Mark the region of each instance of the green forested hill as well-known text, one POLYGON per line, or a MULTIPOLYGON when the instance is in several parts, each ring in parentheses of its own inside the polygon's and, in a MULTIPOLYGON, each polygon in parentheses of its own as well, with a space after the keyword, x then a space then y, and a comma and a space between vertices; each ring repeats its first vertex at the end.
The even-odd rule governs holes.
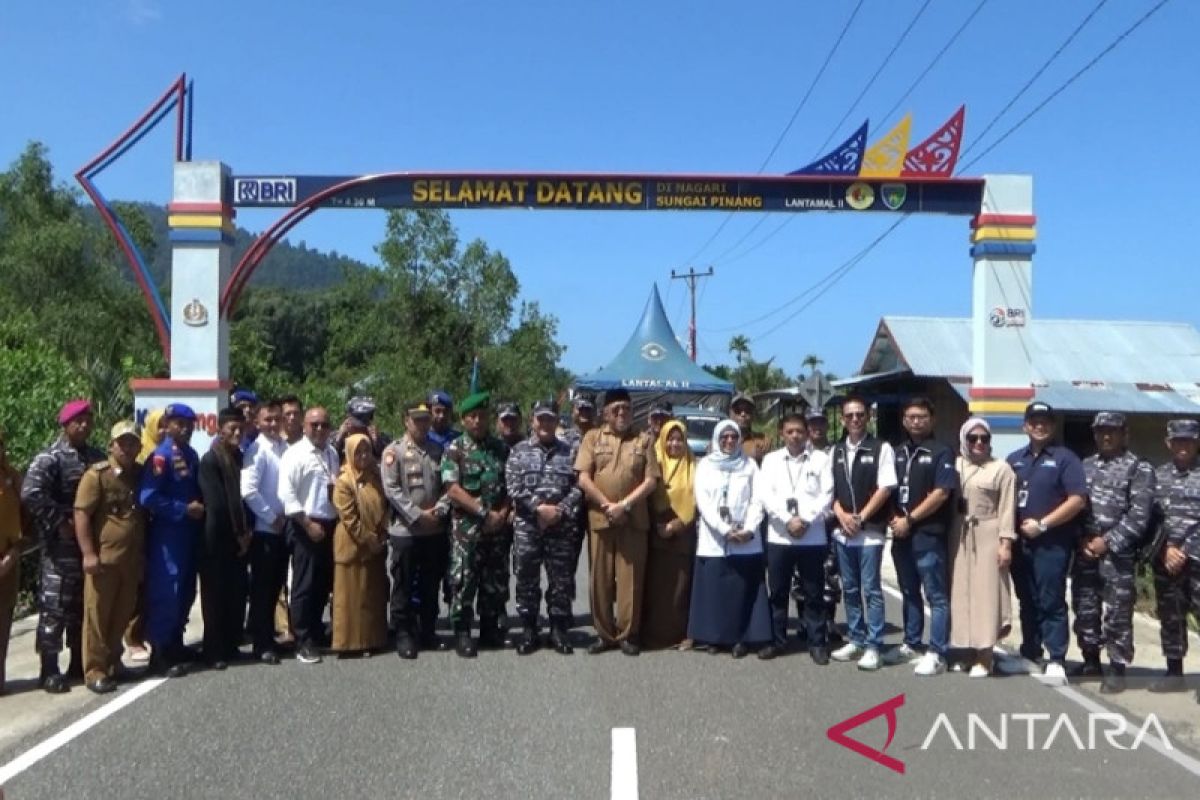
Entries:
MULTIPOLYGON (((368 269, 366 264, 335 253, 327 253, 308 248, 302 243, 294 244, 284 241, 274 246, 251 280, 251 286, 285 288, 303 291, 315 291, 329 288, 343 281, 347 273, 368 269)), ((140 202, 114 203, 120 217, 122 208, 137 208, 151 226, 153 246, 145 248, 151 275, 165 294, 170 282, 170 248, 168 239, 167 210, 162 205, 140 202)), ((238 261, 253 242, 256 234, 237 226, 235 237, 234 264, 238 261)), ((98 218, 94 208, 87 206, 84 211, 90 216, 98 218)))

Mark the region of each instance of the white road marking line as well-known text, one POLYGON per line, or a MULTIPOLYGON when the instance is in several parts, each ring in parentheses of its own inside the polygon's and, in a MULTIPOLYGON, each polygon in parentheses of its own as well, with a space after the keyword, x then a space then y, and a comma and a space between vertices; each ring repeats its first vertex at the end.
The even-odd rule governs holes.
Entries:
POLYGON ((611 796, 612 800, 638 800, 638 791, 636 733, 634 728, 612 728, 611 796))
MULTIPOLYGON (((1110 708, 1090 698, 1071 686, 1050 686, 1062 696, 1091 713, 1119 713, 1134 723, 1134 729, 1127 731, 1126 735, 1133 737, 1144 720, 1139 720, 1128 711, 1115 705, 1110 708)), ((1154 735, 1143 738, 1142 743, 1179 766, 1195 775, 1200 776, 1200 761, 1175 748, 1168 749, 1154 735)), ((1025 672, 1030 678, 1042 685, 1046 685, 1037 671, 1036 665, 1024 658, 1017 656, 1015 660, 1022 665, 1025 672)), ((902 592, 892 586, 885 584, 881 587, 889 594, 898 599, 904 598, 902 592)), ((998 648, 997 652, 1007 660, 1014 660, 1013 654, 998 648)), ((929 610, 925 609, 925 616, 929 616, 929 610)))
POLYGON ((166 678, 157 678, 144 681, 124 692, 52 736, 31 748, 0 768, 0 787, 47 756, 114 714, 152 691, 164 682, 166 678))

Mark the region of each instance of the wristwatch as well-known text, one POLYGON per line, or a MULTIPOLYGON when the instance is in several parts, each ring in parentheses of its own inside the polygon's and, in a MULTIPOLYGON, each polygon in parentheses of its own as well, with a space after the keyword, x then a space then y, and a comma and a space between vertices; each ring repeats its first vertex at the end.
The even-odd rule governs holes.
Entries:
POLYGON ((1036 522, 1039 533, 1043 533, 1047 532, 1049 526, 1045 523, 1043 519, 1040 519, 1036 522))

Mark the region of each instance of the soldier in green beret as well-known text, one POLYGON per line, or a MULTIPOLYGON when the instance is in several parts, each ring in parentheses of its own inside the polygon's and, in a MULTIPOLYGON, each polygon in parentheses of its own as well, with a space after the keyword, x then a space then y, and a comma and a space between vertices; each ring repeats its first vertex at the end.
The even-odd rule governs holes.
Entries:
POLYGON ((504 465, 508 455, 508 446, 490 433, 489 394, 483 391, 464 398, 457 409, 466 433, 446 446, 441 465, 442 482, 452 506, 451 549, 449 572, 450 594, 449 614, 456 638, 455 647, 459 656, 469 658, 476 656, 476 646, 471 636, 472 606, 478 591, 480 644, 486 647, 501 647, 504 643, 503 618, 508 597, 509 573, 503 534, 508 521, 509 505, 504 479, 504 465))

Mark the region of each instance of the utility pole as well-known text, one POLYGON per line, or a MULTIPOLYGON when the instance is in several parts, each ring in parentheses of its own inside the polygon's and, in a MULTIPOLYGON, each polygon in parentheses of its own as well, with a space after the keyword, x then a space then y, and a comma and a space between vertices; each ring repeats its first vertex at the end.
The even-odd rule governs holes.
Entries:
POLYGON ((671 269, 671 279, 686 280, 690 293, 691 307, 691 313, 689 327, 689 356, 694 363, 697 359, 696 292, 697 279, 705 277, 710 277, 715 274, 711 265, 706 272, 697 273, 694 268, 690 268, 687 274, 677 274, 675 270, 671 269))

